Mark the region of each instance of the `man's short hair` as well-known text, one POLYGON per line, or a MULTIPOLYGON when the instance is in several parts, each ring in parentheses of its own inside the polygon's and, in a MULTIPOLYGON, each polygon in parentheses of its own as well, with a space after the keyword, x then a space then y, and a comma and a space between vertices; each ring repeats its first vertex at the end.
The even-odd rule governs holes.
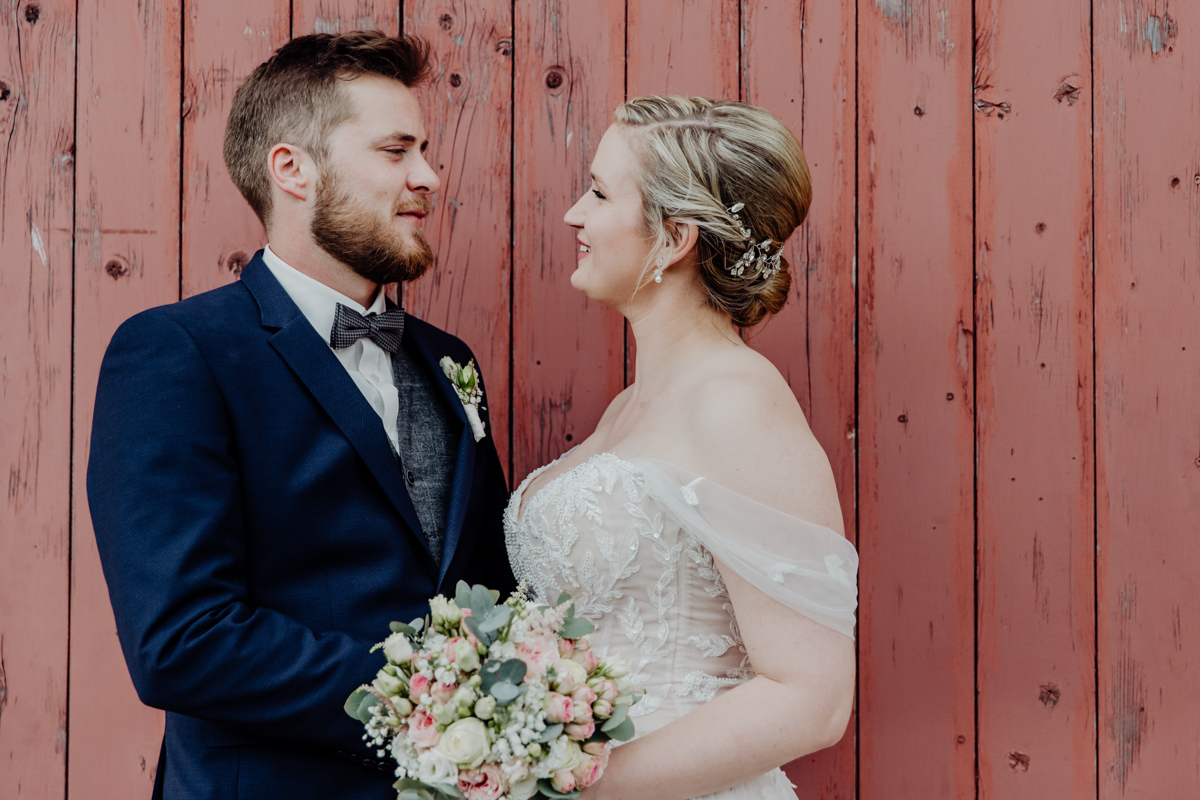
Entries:
POLYGON ((430 48, 424 40, 413 36, 391 37, 377 31, 359 31, 342 34, 316 34, 297 37, 283 46, 247 78, 235 95, 226 128, 223 153, 232 180, 263 223, 267 225, 272 212, 271 180, 266 159, 273 146, 285 142, 303 147, 320 166, 327 157, 327 140, 330 132, 353 114, 352 105, 339 83, 365 75, 377 75, 399 81, 410 89, 427 79, 430 71, 430 48))

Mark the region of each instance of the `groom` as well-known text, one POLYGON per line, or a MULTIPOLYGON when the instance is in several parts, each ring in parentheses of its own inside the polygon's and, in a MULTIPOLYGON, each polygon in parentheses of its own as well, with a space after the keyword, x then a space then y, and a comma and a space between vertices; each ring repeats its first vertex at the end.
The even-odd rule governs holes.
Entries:
POLYGON ((513 585, 503 547, 502 514, 508 491, 483 409, 484 437, 476 440, 462 402, 438 365, 445 356, 464 366, 473 358, 463 342, 391 306, 380 285, 417 279, 433 262, 422 229, 440 180, 423 156, 427 141, 414 91, 429 71, 428 49, 420 40, 360 33, 295 38, 255 71, 235 95, 224 150, 230 175, 265 226, 271 244, 254 257, 235 284, 138 315, 121 325, 108 349, 100 374, 88 471, 88 498, 124 655, 141 700, 168 713, 154 796, 169 798, 393 798, 391 768, 366 749, 361 726, 342 711, 345 698, 384 663, 369 648, 387 635, 389 620, 408 621, 427 612, 427 599, 465 579, 507 592, 513 585))

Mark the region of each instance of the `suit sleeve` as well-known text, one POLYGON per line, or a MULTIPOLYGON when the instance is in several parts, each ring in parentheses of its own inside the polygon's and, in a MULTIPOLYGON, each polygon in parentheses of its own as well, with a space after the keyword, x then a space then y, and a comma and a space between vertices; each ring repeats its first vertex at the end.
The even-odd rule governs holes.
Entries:
POLYGON ((87 477, 90 510, 124 655, 139 697, 148 705, 233 726, 251 735, 365 753, 361 726, 343 713, 343 701, 356 686, 371 679, 383 660, 368 652, 373 642, 338 632, 317 633, 285 615, 247 603, 244 526, 239 471, 226 403, 191 335, 163 313, 151 311, 133 318, 118 330, 103 360, 97 393, 87 477))

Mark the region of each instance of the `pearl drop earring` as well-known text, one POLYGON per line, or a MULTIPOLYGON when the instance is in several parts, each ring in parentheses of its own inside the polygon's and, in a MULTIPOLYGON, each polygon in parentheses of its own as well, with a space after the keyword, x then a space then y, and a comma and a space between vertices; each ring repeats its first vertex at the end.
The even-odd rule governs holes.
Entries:
POLYGON ((656 270, 654 276, 654 282, 661 284, 664 270, 663 258, 659 257, 656 263, 656 270))

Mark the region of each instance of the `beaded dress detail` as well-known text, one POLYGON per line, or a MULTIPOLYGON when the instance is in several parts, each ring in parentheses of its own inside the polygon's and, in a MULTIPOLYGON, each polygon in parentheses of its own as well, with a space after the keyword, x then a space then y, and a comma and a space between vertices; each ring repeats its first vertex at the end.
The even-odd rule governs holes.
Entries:
MULTIPOLYGON (((630 679, 646 693, 632 711, 639 737, 652 732, 754 675, 738 630, 736 616, 713 556, 782 603, 849 636, 853 633, 858 558, 853 547, 837 533, 767 507, 672 464, 602 453, 556 476, 521 505, 527 485, 554 463, 529 474, 510 499, 505 515, 506 544, 514 573, 536 600, 551 601, 565 591, 574 597, 576 613, 597 625, 590 638, 599 655, 619 653, 630 666, 630 679)), ((791 785, 779 769, 709 797, 724 800, 793 800, 791 785)))

